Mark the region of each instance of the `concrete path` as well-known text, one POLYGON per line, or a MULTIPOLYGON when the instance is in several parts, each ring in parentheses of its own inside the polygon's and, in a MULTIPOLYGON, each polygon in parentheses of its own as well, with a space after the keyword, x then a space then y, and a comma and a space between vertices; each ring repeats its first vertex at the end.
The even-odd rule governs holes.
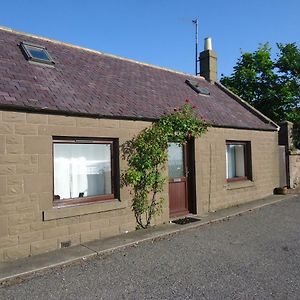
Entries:
MULTIPOLYGON (((239 215, 249 211, 257 210, 252 214, 248 214, 243 218, 249 218, 250 224, 252 217, 256 218, 261 212, 257 209, 271 204, 278 203, 262 210, 274 224, 273 230, 276 230, 279 225, 285 220, 281 217, 277 220, 273 220, 272 213, 274 210, 279 215, 281 206, 288 211, 291 204, 298 208, 290 213, 299 213, 299 201, 296 195, 291 196, 273 196, 238 207, 231 208, 201 217, 201 221, 189 224, 183 226, 174 224, 156 227, 146 231, 139 231, 116 237, 109 239, 101 240, 70 248, 64 249, 50 253, 21 260, 11 263, 5 263, 0 265, 0 275, 2 282, 12 278, 14 282, 22 281, 27 276, 33 277, 30 281, 26 281, 16 287, 29 285, 40 277, 44 269, 54 268, 43 275, 47 281, 49 276, 55 275, 60 277, 77 268, 87 267, 101 263, 102 259, 98 259, 97 256, 120 249, 136 245, 144 241, 148 241, 148 243, 142 243, 139 248, 148 247, 153 241, 162 239, 162 243, 168 242, 172 243, 178 239, 180 239, 176 242, 179 249, 167 247, 167 251, 171 251, 175 265, 185 253, 181 253, 182 249, 190 250, 191 246, 197 253, 197 245, 193 245, 195 241, 192 237, 190 240, 184 236, 196 235, 195 231, 200 232, 209 230, 210 226, 206 226, 201 229, 199 227, 206 224, 230 219, 231 216, 239 215), (68 264, 74 264, 74 262, 80 262, 73 266, 60 268, 56 267, 68 264), (177 235, 172 238, 171 236, 182 231, 186 231, 185 235, 177 235), (269 210, 272 214, 267 214, 269 210), (96 258, 91 260, 88 258, 96 258)), ((125 255, 134 251, 132 247, 123 251, 118 251, 114 254, 110 255, 107 259, 111 260, 113 256, 119 257, 125 255)), ((2 295, 9 296, 12 290, 8 287, 3 287, 0 291, 0 300, 2 295)), ((224 227, 229 226, 225 223, 220 223, 215 226, 219 226, 221 241, 224 227)), ((232 231, 225 231, 232 236, 237 233, 240 238, 243 232, 235 232, 238 228, 232 231)), ((211 243, 215 243, 215 240, 202 240, 203 244, 200 248, 211 243)), ((222 252, 222 247, 211 249, 214 253, 222 252)), ((292 217, 287 220, 293 225, 297 220, 292 217)), ((239 245, 243 241, 238 239, 231 245, 239 245)), ((233 218, 232 222, 239 222, 240 218, 233 218)), ((284 245, 285 249, 289 253, 289 246, 284 245)), ((140 265, 140 268, 146 270, 147 266, 140 265)), ((107 270, 106 276, 110 277, 110 271, 107 270)), ((261 228, 257 228, 256 234, 259 234, 261 228)), ((100 270, 98 276, 105 274, 100 270)), ((187 271, 183 268, 180 272, 184 273, 187 271)), ((154 243, 155 248, 161 243, 154 243)), ((282 224, 284 229, 287 230, 286 225, 282 224)), ((163 254, 165 250, 159 246, 163 254)), ((163 274, 168 270, 162 269, 163 274)), ((158 274, 162 271, 157 269, 158 274)), ((255 223, 250 226, 257 226, 255 223)), ((224 241, 228 247, 228 242, 224 241)), ((127 271, 130 271, 130 265, 127 271)), ((156 258, 153 258, 154 263, 156 258)), ((259 221, 263 224, 262 220, 259 221)))

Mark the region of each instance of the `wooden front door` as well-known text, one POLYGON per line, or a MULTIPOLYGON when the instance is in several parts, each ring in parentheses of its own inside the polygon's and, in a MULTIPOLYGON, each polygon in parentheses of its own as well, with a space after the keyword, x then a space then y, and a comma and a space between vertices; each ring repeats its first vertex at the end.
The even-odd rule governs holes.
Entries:
POLYGON ((168 154, 168 161, 169 183, 169 205, 170 217, 173 217, 185 215, 189 213, 188 206, 188 163, 187 165, 188 160, 187 156, 186 145, 182 146, 175 143, 169 143, 168 154))

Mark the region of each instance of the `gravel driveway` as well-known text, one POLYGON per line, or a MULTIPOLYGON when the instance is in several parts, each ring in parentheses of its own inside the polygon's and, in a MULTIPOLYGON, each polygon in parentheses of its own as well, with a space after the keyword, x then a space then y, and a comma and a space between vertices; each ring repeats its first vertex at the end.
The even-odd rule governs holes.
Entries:
POLYGON ((149 242, 103 257, 72 266, 54 270, 12 286, 0 288, 0 299, 147 299, 300 299, 300 197, 284 201, 241 216, 232 218, 228 221, 213 224, 186 231, 164 240, 157 241, 153 243, 149 242))

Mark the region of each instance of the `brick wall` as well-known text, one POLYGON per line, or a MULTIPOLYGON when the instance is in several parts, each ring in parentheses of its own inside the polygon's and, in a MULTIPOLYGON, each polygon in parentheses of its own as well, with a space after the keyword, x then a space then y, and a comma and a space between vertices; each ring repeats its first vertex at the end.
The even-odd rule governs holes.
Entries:
MULTIPOLYGON (((53 196, 52 141, 52 136, 102 137, 119 138, 120 144, 131 138, 148 125, 148 122, 110 120, 25 113, 2 111, 0 115, 0 261, 16 259, 57 249, 61 246, 61 242, 71 240, 72 245, 100 238, 111 236, 133 230, 135 226, 135 220, 130 207, 130 195, 128 189, 122 188, 120 194, 120 201, 116 200, 111 202, 93 204, 70 208, 54 209, 52 203, 53 196)), ((196 142, 196 166, 197 200, 198 213, 203 213, 255 199, 272 193, 272 189, 278 185, 278 164, 277 133, 214 128, 210 128, 208 133, 196 142), (250 140, 252 144, 254 182, 245 187, 225 183, 225 139, 250 140)), ((168 202, 168 189, 166 184, 164 196, 167 200, 164 205, 164 213, 155 219, 156 224, 169 221, 168 202)), ((120 169, 124 169, 126 165, 124 161, 120 159, 120 169)))

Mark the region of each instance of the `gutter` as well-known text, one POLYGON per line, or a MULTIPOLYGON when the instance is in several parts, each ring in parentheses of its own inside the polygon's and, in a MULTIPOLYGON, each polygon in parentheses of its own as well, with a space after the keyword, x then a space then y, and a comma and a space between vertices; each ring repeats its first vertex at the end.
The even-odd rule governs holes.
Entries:
MULTIPOLYGON (((50 109, 46 107, 44 108, 29 106, 23 107, 25 106, 10 105, 0 104, 0 110, 1 110, 26 113, 45 114, 68 116, 73 117, 84 117, 89 118, 122 120, 137 121, 154 122, 158 120, 158 118, 145 117, 141 116, 111 116, 94 113, 93 115, 92 113, 76 112, 50 109)), ((279 130, 279 126, 277 124, 275 129, 243 127, 224 125, 220 125, 207 123, 214 128, 223 128, 234 129, 245 130, 268 131, 274 131, 279 130)), ((272 120, 271 123, 275 124, 272 120)))

